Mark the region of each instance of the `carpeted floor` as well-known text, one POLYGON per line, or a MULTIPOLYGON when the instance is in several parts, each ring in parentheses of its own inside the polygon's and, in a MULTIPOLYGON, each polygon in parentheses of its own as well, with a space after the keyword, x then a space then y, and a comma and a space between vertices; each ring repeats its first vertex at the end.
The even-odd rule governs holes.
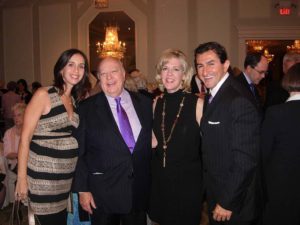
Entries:
MULTIPOLYGON (((11 225, 10 222, 11 215, 12 209, 12 204, 8 205, 10 206, 4 207, 6 208, 0 210, 0 225, 11 225)), ((28 225, 27 216, 27 207, 26 207, 22 205, 20 208, 21 208, 21 212, 23 219, 22 217, 22 221, 21 225, 28 225)), ((208 218, 207 219, 206 205, 204 205, 204 209, 202 213, 202 217, 201 224, 199 225, 209 225, 208 218)), ((13 224, 14 225, 18 225, 17 220, 15 220, 13 224)))

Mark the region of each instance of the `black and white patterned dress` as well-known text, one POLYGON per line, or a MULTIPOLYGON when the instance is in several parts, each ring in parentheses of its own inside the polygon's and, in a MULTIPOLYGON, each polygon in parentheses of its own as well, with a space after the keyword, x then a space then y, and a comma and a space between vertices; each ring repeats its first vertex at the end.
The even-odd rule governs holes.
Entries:
POLYGON ((72 135, 72 130, 78 127, 79 123, 79 118, 78 113, 74 112, 72 120, 69 119, 67 112, 55 87, 49 87, 48 92, 51 102, 51 111, 46 115, 42 115, 34 132, 30 146, 27 172, 28 174, 28 183, 30 204, 35 214, 40 215, 44 215, 57 213, 63 210, 67 207, 67 202, 72 182, 73 174, 76 165, 78 152, 78 145, 77 141, 72 135))

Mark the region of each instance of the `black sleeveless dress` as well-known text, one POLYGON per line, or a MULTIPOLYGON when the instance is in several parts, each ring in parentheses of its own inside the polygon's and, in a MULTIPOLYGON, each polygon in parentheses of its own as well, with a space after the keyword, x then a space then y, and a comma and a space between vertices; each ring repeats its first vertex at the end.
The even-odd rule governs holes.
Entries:
POLYGON ((199 225, 200 221, 202 200, 202 172, 200 146, 200 131, 199 126, 196 120, 196 106, 198 98, 194 95, 180 90, 171 94, 165 93, 163 98, 158 98, 154 114, 154 126, 153 130, 158 141, 158 147, 153 150, 152 165, 152 187, 151 191, 149 215, 152 220, 162 225, 199 225), (169 137, 170 131, 179 109, 182 100, 185 95, 184 105, 170 140, 167 145, 166 162, 165 169, 163 166, 163 140, 161 127, 162 121, 163 102, 166 101, 165 110, 165 133, 166 139, 169 137))

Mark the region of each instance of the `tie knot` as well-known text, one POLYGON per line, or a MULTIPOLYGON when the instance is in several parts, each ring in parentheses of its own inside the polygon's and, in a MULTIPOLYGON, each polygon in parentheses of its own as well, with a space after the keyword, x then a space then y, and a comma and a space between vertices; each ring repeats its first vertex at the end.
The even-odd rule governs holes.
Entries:
POLYGON ((250 83, 250 87, 251 91, 255 94, 255 85, 252 83, 250 83))
POLYGON ((121 97, 116 97, 115 100, 118 106, 119 104, 120 106, 121 97))

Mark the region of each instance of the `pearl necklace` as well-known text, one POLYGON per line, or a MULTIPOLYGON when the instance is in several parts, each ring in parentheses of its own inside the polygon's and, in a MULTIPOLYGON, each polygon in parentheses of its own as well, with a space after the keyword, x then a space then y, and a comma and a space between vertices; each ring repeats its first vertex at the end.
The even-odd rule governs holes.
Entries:
POLYGON ((165 117, 166 115, 165 110, 166 100, 165 98, 163 104, 162 119, 161 127, 163 142, 163 166, 165 169, 166 165, 166 160, 167 150, 168 146, 167 145, 171 139, 172 137, 173 132, 178 121, 178 119, 181 113, 182 109, 184 105, 185 96, 184 95, 179 105, 179 109, 177 113, 176 117, 171 128, 170 134, 169 135, 167 139, 166 140, 165 127, 165 117))

